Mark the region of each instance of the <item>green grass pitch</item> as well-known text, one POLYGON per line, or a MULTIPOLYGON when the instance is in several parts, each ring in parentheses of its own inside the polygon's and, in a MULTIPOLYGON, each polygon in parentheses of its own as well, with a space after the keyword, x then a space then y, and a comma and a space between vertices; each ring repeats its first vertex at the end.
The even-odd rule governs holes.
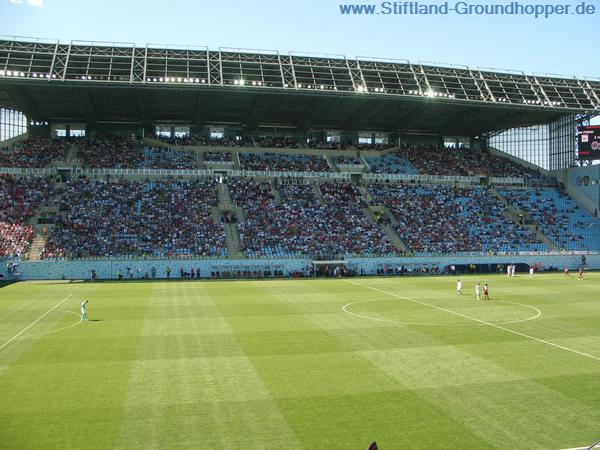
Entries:
POLYGON ((463 296, 456 295, 456 277, 382 278, 208 282, 25 282, 0 287, 0 449, 175 448, 268 449, 364 449, 374 439, 382 450, 416 448, 473 449, 554 449, 582 447, 600 439, 600 273, 588 273, 583 281, 557 274, 519 275, 513 279, 498 275, 463 276, 463 296), (492 300, 475 302, 475 282, 489 283, 492 300), (88 298, 88 322, 79 322, 79 303, 88 298))

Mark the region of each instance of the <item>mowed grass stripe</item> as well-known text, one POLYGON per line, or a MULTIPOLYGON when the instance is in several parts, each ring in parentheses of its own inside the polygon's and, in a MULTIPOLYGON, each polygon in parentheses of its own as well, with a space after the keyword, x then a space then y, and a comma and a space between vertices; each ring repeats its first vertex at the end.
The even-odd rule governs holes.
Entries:
POLYGON ((124 418, 116 448, 266 448, 299 448, 295 438, 280 414, 269 393, 247 358, 239 348, 225 319, 216 314, 213 298, 206 290, 204 283, 185 283, 171 282, 154 284, 160 289, 155 290, 148 304, 146 317, 150 320, 144 320, 141 332, 146 338, 139 340, 128 386, 128 393, 124 408, 124 418), (198 317, 198 308, 209 312, 211 321, 217 323, 218 339, 210 339, 211 355, 198 354, 198 347, 202 348, 206 337, 202 330, 206 325, 206 318, 198 317), (157 317, 166 306, 172 308, 171 319, 157 317), (268 442, 263 439, 262 433, 269 433, 268 442), (158 320, 161 324, 160 329, 154 328, 158 320))
MULTIPOLYGON (((467 389, 472 385, 477 386, 491 384, 500 388, 491 388, 492 392, 505 389, 506 382, 528 385, 527 391, 541 398, 540 408, 547 410, 545 402, 564 404, 563 411, 586 411, 588 418, 581 423, 575 423, 572 416, 569 425, 564 424, 565 416, 556 421, 557 426, 536 444, 539 427, 529 427, 528 433, 521 429, 522 418, 513 424, 520 431, 498 429, 498 433, 480 433, 480 428, 485 430, 488 425, 479 417, 472 421, 473 427, 466 423, 473 432, 491 443, 498 442, 509 442, 508 447, 525 447, 527 443, 539 448, 547 447, 549 442, 560 442, 561 434, 575 425, 584 429, 583 434, 592 434, 598 417, 593 405, 598 406, 597 396, 581 403, 579 398, 571 399, 528 380, 531 375, 521 374, 514 370, 515 354, 527 355, 537 343, 525 340, 519 337, 506 344, 496 342, 485 346, 494 347, 495 353, 491 355, 485 354, 480 357, 477 353, 478 344, 454 348, 433 346, 401 349, 399 354, 394 355, 395 350, 374 351, 361 353, 392 376, 397 377, 399 383, 406 385, 412 390, 419 389, 419 394, 445 410, 447 400, 440 402, 438 393, 430 397, 427 390, 447 386, 449 390, 464 385, 467 389), (508 360, 512 361, 514 365, 505 366, 494 359, 499 347, 504 345, 525 347, 519 352, 511 349, 506 354, 508 360)), ((552 374, 552 367, 556 369, 565 366, 565 359, 551 366, 547 363, 554 361, 553 349, 549 346, 543 353, 548 354, 545 362, 537 360, 540 372, 546 370, 552 374)), ((396 339, 402 339, 405 327, 400 325, 395 329, 378 324, 373 326, 373 334, 377 334, 380 329, 386 334, 396 334, 396 339)), ((570 372, 597 372, 600 366, 589 360, 584 366, 570 372)), ((480 340, 490 334, 500 334, 498 330, 480 330, 478 332, 480 340)), ((412 327, 425 335, 432 327, 412 327)), ((360 336, 353 342, 361 342, 368 335, 361 330, 360 336)), ((456 406, 460 406, 463 392, 456 399, 456 406)), ((404 289, 403 283, 396 279, 400 289, 404 289)), ((399 307, 404 308, 406 303, 399 300, 399 307)), ((477 415, 476 409, 472 408, 468 413, 477 415)), ((547 411, 548 420, 554 417, 551 412, 547 411)), ((505 412, 497 410, 497 414, 501 417, 505 412)), ((565 367, 575 367, 569 361, 565 367)), ((576 359, 577 355, 567 355, 572 359, 576 359)), ((455 334, 454 330, 446 328, 450 333, 455 334)), ((443 298, 444 293, 440 292, 439 298, 443 298)), ((438 337, 439 331, 432 335, 438 337)), ((437 331, 445 329, 441 326, 437 331)), ((491 417, 491 421, 497 420, 491 417)))
MULTIPOLYGON (((5 371, 0 373, 0 448, 363 448, 375 438, 382 448, 568 448, 597 440, 600 405, 600 362, 479 323, 452 324, 439 310, 430 326, 372 322, 344 314, 342 306, 353 301, 370 300, 360 310, 399 322, 408 317, 428 318, 426 307, 339 280, 276 280, 223 282, 145 282, 45 285, 40 298, 60 299, 69 294, 90 299, 89 318, 101 320, 58 332, 15 340, 10 352, 0 356, 5 371)), ((361 278, 359 282, 484 319, 522 316, 519 306, 491 304, 477 306, 473 293, 474 282, 490 282, 492 299, 535 306, 544 312, 539 319, 507 326, 516 331, 590 353, 600 347, 597 326, 600 315, 599 274, 587 274, 583 282, 559 274, 511 277, 488 275, 462 276, 464 296, 460 298, 455 293, 456 277, 361 278)), ((21 283, 0 290, 0 314, 21 306, 13 300, 19 297, 26 301, 41 293, 39 284, 21 283), (12 300, 2 309, 4 292, 12 300)), ((68 322, 66 317, 47 317, 29 331, 51 331, 68 322)), ((33 303, 29 323, 41 314, 33 303)), ((68 309, 78 312, 79 298, 68 309)))
MULTIPOLYGON (((19 346, 24 349, 19 358, 0 375, 0 442, 8 448, 110 448, 121 422, 120 405, 125 394, 126 383, 130 362, 126 360, 115 363, 106 362, 111 358, 102 356, 127 352, 127 347, 114 340, 103 340, 104 328, 111 326, 103 310, 105 305, 120 301, 114 285, 73 284, 60 286, 63 293, 72 293, 73 297, 68 306, 69 310, 78 311, 80 301, 84 298, 89 300, 89 317, 92 321, 67 329, 62 332, 36 336, 19 342, 19 346), (90 336, 94 336, 96 345, 88 346, 90 336), (55 364, 60 359, 68 364, 55 364), (89 339, 81 343, 82 337, 89 339)), ((14 285, 20 290, 27 285, 14 285)), ((57 286, 52 286, 48 292, 53 292, 57 286)), ((119 293, 127 291, 121 287, 119 293)))
MULTIPOLYGON (((355 352, 328 334, 326 330, 311 322, 318 316, 314 314, 303 315, 296 313, 302 332, 294 331, 281 335, 277 354, 259 350, 260 338, 252 339, 244 327, 236 337, 265 381, 286 418, 306 448, 361 448, 369 443, 369 439, 378 438, 378 442, 406 446, 419 442, 423 445, 433 445, 441 439, 448 437, 448 442, 457 447, 485 448, 485 443, 463 428, 451 418, 413 393, 406 390, 355 352), (413 414, 427 416, 437 429, 449 431, 447 436, 434 436, 413 420, 403 425, 396 419, 413 414), (335 352, 306 353, 299 349, 303 342, 312 347, 315 340, 320 340, 325 348, 336 348, 335 352), (384 427, 388 433, 381 432, 384 427)), ((301 309, 311 302, 330 302, 329 294, 309 288, 314 283, 321 285, 320 281, 296 283, 297 289, 291 289, 286 281, 270 282, 252 281, 252 295, 272 299, 274 309, 280 310, 283 305, 293 313, 297 304, 301 309)), ((269 350, 271 340, 262 344, 269 350)), ((346 320, 338 312, 337 321, 346 320)), ((230 319, 238 323, 236 316, 230 319)))
MULTIPOLYGON (((472 431, 490 442, 502 442, 508 447, 544 448, 568 445, 564 437, 577 429, 583 439, 593 440, 600 420, 598 395, 570 397, 544 384, 544 375, 564 373, 568 379, 569 375, 583 373, 600 375, 600 365, 597 361, 553 347, 543 346, 537 341, 520 341, 501 343, 485 343, 460 346, 457 350, 471 354, 472 358, 457 354, 448 348, 428 348, 434 354, 429 354, 423 349, 404 349, 396 358, 392 357, 394 351, 372 352, 362 352, 368 357, 376 358, 381 367, 404 382, 421 384, 422 393, 448 411, 465 409, 458 415, 471 416, 470 422, 472 431), (511 403, 501 402, 489 405, 489 411, 479 411, 478 404, 485 405, 488 398, 511 398, 511 403), (527 409, 527 405, 535 405, 529 415, 522 411, 515 415, 514 407, 515 402, 527 409), (482 372, 486 360, 492 371, 488 373, 482 372), (496 378, 494 372, 504 372, 512 375, 496 378), (514 398, 515 385, 521 398, 514 398), (555 412, 551 405, 556 405, 555 412), (457 396, 450 395, 455 391, 457 396), (464 383, 465 378, 470 382, 464 383)), ((399 291, 404 288, 400 279, 393 283, 387 280, 381 294, 389 294, 390 287, 395 284, 399 291)), ((533 322, 518 324, 519 328, 527 331, 527 327, 534 326, 539 330, 543 322, 533 322)), ((480 330, 481 341, 491 330, 480 330)), ((427 327, 415 327, 428 334, 431 330, 427 327)), ((598 343, 597 337, 587 339, 598 343)), ((376 284, 380 280, 368 280, 376 284)), ((405 298, 409 293, 402 291, 405 298)), ((440 299, 445 294, 440 291, 440 299)))

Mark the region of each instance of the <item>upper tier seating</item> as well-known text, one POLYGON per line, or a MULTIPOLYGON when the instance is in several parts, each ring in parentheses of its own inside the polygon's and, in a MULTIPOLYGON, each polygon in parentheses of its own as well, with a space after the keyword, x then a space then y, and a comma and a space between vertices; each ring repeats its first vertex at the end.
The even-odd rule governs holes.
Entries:
POLYGON ((11 146, 0 147, 0 167, 10 167, 41 168, 47 166, 53 161, 57 160, 61 161, 65 160, 70 141, 62 139, 32 138, 16 143, 11 146))
POLYGON ((417 170, 414 167, 408 160, 395 154, 390 154, 380 157, 364 157, 371 168, 371 172, 375 173, 394 174, 401 174, 414 175, 418 174, 417 170))
POLYGON ((240 160, 243 169, 247 170, 266 171, 299 171, 322 172, 327 172, 331 171, 324 157, 315 155, 297 155, 274 153, 264 153, 260 154, 246 153, 240 154, 240 160))

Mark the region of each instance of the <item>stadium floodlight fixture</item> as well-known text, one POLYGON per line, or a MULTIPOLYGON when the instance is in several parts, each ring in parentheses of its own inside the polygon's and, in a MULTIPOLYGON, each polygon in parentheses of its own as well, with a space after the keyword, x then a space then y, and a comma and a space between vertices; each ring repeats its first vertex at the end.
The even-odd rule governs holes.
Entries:
POLYGON ((243 86, 244 84, 245 86, 245 81, 244 79, 240 79, 239 84, 243 86))
POLYGON ((429 90, 424 94, 429 97, 434 97, 436 93, 432 90, 431 89, 429 90))
POLYGON ((262 81, 258 81, 258 86, 262 86, 263 85, 262 81))
POLYGON ((302 88, 302 84, 300 84, 302 83, 298 84, 298 88, 302 88))
POLYGON ((87 78, 89 80, 93 79, 92 78, 92 76, 88 75, 87 78))
POLYGON ((256 81, 252 81, 252 86, 256 86, 256 81))
POLYGON ((7 71, 6 74, 8 76, 12 76, 12 71, 7 71))
POLYGON ((181 83, 182 82, 182 78, 178 77, 177 80, 177 82, 181 83))
MULTIPOLYGON (((204 84, 207 82, 205 81, 207 80, 203 79, 200 81, 204 84)), ((198 79, 196 79, 196 82, 198 82, 198 79)))
POLYGON ((325 88, 323 84, 321 84, 320 87, 321 91, 322 90, 325 88))
POLYGON ((5 71, 4 70, 0 70, 0 76, 4 76, 5 75, 5 71))
POLYGON ((56 77, 56 74, 52 74, 51 78, 52 76, 52 79, 56 79, 57 75, 56 77))
POLYGON ((163 82, 163 78, 161 76, 159 79, 160 82, 163 82))
POLYGON ((239 82, 237 79, 233 81, 234 85, 238 85, 239 83, 239 82))
POLYGON ((21 77, 25 77, 25 73, 24 72, 20 72, 19 75, 21 77))

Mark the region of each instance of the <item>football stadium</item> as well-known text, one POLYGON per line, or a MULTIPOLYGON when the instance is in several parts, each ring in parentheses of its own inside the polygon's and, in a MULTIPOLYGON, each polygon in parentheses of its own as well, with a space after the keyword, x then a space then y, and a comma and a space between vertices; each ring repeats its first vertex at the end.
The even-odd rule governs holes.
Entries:
POLYGON ((600 248, 600 125, 600 79, 560 76, 376 58, 287 53, 271 50, 163 46, 3 37, 0 46, 0 449, 58 448, 389 449, 418 448, 481 449, 592 449, 600 440, 600 248))

